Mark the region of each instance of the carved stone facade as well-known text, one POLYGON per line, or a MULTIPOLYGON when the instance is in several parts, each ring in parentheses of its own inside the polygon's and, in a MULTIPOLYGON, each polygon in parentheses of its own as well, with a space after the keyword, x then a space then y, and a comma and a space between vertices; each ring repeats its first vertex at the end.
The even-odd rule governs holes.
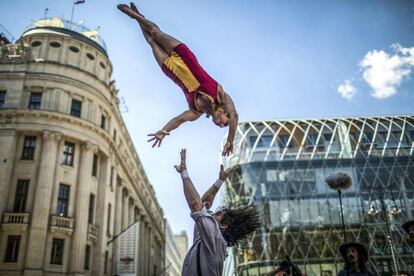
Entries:
POLYGON ((118 239, 113 239, 133 222, 140 220, 140 236, 138 240, 140 270, 138 275, 156 275, 165 268, 165 226, 162 210, 158 203, 153 189, 146 176, 120 113, 116 87, 111 77, 112 67, 104 46, 85 36, 65 28, 42 26, 27 30, 17 42, 0 46, 0 220, 0 275, 111 275, 116 272, 114 266, 118 239))

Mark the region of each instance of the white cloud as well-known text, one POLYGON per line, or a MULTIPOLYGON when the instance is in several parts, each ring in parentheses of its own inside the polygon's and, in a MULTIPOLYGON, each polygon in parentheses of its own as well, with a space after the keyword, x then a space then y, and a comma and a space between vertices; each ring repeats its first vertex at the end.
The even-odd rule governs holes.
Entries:
POLYGON ((338 86, 338 91, 344 99, 351 100, 356 93, 357 91, 355 87, 353 86, 351 81, 349 80, 344 80, 346 81, 342 84, 338 86))
POLYGON ((395 44, 391 46, 395 52, 392 56, 384 51, 373 50, 368 52, 360 63, 360 66, 363 72, 363 78, 371 87, 373 89, 372 96, 380 99, 384 99, 392 96, 397 93, 397 88, 403 79, 410 75, 414 66, 414 47, 410 48, 403 48, 400 44, 395 44))

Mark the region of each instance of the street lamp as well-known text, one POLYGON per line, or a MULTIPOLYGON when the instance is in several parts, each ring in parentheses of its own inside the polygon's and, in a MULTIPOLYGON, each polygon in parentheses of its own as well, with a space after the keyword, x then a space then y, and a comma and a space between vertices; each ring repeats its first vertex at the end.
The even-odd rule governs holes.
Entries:
MULTIPOLYGON (((384 198, 384 194, 382 192, 380 198, 381 207, 381 211, 377 210, 376 211, 375 205, 372 204, 369 210, 368 211, 368 215, 372 216, 372 217, 377 215, 382 212, 385 218, 387 234, 387 240, 389 244, 391 252, 394 270, 397 276, 398 274, 398 264, 395 255, 395 250, 393 242, 391 235, 390 225, 388 215, 387 208, 385 204, 384 198)), ((395 202, 394 198, 392 198, 393 204, 389 213, 395 216, 402 212, 400 208, 399 209, 395 202)))
POLYGON ((375 206, 376 205, 372 204, 371 205, 367 213, 368 213, 369 216, 373 217, 377 216, 380 212, 375 206))

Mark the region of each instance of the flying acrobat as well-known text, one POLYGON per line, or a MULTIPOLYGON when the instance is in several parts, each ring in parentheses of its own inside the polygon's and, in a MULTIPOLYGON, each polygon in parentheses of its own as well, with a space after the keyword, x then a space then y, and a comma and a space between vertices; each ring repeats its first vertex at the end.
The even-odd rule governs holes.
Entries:
POLYGON ((189 108, 181 114, 173 118, 160 130, 148 136, 153 136, 147 142, 155 141, 152 146, 160 146, 165 136, 185 122, 197 120, 202 114, 212 117, 212 121, 221 128, 229 126, 229 131, 226 142, 223 149, 222 155, 227 156, 233 152, 233 144, 238 122, 238 115, 232 99, 223 89, 221 85, 212 78, 201 66, 198 62, 196 57, 186 45, 175 38, 161 31, 159 27, 154 23, 146 19, 138 10, 132 1, 129 6, 125 4, 117 5, 119 9, 133 19, 137 20, 140 27, 146 40, 151 47, 155 58, 164 73, 178 85, 184 92, 189 108))

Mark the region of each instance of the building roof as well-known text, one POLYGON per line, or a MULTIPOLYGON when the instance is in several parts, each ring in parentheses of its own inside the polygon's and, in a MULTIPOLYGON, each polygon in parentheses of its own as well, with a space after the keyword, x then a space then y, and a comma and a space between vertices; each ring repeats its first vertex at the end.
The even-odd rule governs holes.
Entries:
POLYGON ((97 49, 107 56, 106 45, 102 38, 101 38, 99 34, 98 29, 91 29, 87 28, 79 23, 72 22, 67 20, 64 20, 58 17, 49 18, 37 20, 33 21, 26 29, 22 35, 22 37, 34 34, 39 34, 43 33, 64 35, 78 40, 88 44, 93 47, 97 49))

